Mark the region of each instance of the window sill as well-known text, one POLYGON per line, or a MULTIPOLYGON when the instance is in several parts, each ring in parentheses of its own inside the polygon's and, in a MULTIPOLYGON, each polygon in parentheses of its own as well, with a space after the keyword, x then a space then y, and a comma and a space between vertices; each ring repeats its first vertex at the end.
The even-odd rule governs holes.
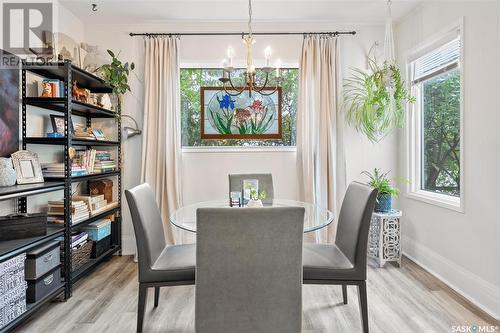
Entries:
POLYGON ((460 213, 464 213, 463 199, 446 195, 438 194, 430 192, 424 191, 417 191, 413 192, 409 192, 405 195, 407 198, 423 202, 444 208, 455 211, 460 213))
POLYGON ((296 146, 280 146, 258 147, 251 147, 229 146, 207 146, 201 147, 182 147, 182 153, 252 153, 275 152, 296 152, 296 146))

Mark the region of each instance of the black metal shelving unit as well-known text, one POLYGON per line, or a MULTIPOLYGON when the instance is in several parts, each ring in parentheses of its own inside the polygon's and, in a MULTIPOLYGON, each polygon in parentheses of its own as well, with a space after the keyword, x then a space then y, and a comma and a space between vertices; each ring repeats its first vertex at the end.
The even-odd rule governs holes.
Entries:
POLYGON ((17 212, 22 213, 27 213, 27 201, 29 196, 56 191, 64 191, 64 224, 60 226, 49 226, 45 236, 0 242, 0 261, 8 259, 46 242, 59 237, 63 237, 62 256, 62 265, 63 283, 61 287, 37 302, 27 305, 27 311, 0 330, 0 333, 9 332, 26 319, 44 304, 61 296, 65 300, 71 297, 74 283, 88 275, 96 266, 116 253, 121 253, 121 118, 117 117, 117 141, 88 140, 73 138, 68 131, 72 116, 86 117, 87 126, 92 126, 92 118, 115 118, 114 112, 92 105, 72 100, 72 83, 75 79, 79 86, 96 93, 112 93, 112 88, 101 79, 73 65, 68 61, 42 64, 36 63, 23 63, 22 72, 22 148, 26 149, 29 144, 31 149, 37 145, 49 145, 62 146, 64 150, 64 178, 53 178, 45 177, 45 183, 12 186, 7 188, 0 188, 0 201, 17 199, 17 212), (118 196, 116 205, 89 217, 83 221, 73 224, 71 214, 72 183, 83 182, 116 176, 118 185, 118 196), (71 269, 71 232, 81 227, 111 214, 115 214, 115 220, 112 224, 112 247, 98 258, 94 258, 73 273, 71 269), (117 171, 73 177, 71 171, 71 162, 69 151, 71 146, 96 147, 113 147, 117 149, 117 171), (64 116, 65 129, 64 138, 27 137, 27 118, 28 106, 33 106, 60 113, 64 116), (61 80, 64 84, 63 98, 27 97, 27 75, 28 71, 42 77, 61 80))

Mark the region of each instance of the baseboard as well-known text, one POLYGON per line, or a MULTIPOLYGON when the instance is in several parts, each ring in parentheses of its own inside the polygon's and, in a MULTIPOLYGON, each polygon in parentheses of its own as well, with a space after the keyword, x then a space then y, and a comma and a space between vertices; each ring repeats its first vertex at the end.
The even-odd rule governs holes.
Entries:
POLYGON ((403 237, 403 254, 429 272, 472 303, 497 320, 500 320, 500 288, 487 281, 444 257, 425 246, 408 237, 403 237))
POLYGON ((128 236, 122 235, 122 254, 125 255, 135 255, 136 251, 136 249, 135 238, 132 236, 128 236))

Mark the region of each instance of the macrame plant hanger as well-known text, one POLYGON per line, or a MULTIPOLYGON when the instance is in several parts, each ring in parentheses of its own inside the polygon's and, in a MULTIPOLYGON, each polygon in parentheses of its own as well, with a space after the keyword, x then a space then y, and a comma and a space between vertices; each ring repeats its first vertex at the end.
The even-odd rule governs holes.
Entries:
POLYGON ((393 1, 389 0, 387 2, 387 15, 385 27, 384 53, 384 61, 390 64, 395 64, 396 60, 395 51, 394 40, 393 27, 392 12, 391 7, 393 1))

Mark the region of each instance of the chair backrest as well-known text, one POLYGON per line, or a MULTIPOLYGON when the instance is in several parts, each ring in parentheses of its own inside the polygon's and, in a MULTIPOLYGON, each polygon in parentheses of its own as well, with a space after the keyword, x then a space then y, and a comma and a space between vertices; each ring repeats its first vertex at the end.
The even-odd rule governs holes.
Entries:
POLYGON ((357 182, 352 182, 348 188, 343 201, 339 216, 335 243, 344 254, 351 262, 355 268, 363 271, 366 278, 366 264, 368 235, 370 223, 375 204, 378 191, 367 185, 357 182))
POLYGON ((195 313, 195 333, 231 332, 248 333, 262 332, 292 333, 301 331, 302 306, 302 248, 304 208, 299 207, 264 208, 201 208, 197 210, 197 250, 195 313))
POLYGON ((142 277, 152 266, 166 246, 162 219, 155 198, 154 194, 149 184, 145 183, 125 191, 126 198, 130 209, 136 240, 138 254, 139 274, 139 281, 142 281, 142 277))
POLYGON ((242 191, 243 180, 250 179, 257 179, 259 182, 259 192, 266 191, 267 193, 267 197, 261 201, 265 204, 271 204, 274 197, 274 192, 272 174, 268 173, 257 174, 229 174, 229 192, 236 191, 242 191))

